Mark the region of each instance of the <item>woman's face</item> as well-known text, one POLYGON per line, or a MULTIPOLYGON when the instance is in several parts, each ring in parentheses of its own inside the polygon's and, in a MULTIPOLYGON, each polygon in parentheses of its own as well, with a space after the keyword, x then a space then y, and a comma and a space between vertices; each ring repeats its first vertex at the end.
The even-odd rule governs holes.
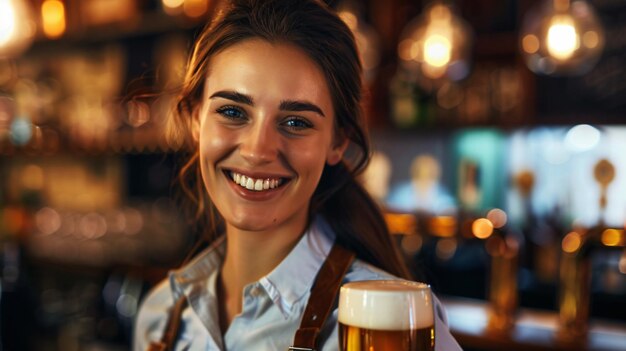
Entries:
POLYGON ((198 115, 198 135, 201 170, 204 184, 210 197, 226 222, 228 230, 235 228, 247 231, 302 231, 307 221, 309 202, 319 181, 325 164, 336 164, 341 160, 346 143, 336 139, 332 101, 323 72, 302 50, 286 44, 274 44, 258 39, 251 39, 227 48, 211 59, 202 102, 198 115))

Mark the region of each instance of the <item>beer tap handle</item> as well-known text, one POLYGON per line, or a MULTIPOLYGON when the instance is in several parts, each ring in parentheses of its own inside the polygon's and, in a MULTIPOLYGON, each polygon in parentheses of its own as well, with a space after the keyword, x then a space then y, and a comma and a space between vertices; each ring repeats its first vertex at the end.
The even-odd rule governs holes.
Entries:
POLYGON ((601 193, 599 201, 600 211, 600 217, 599 221, 600 225, 604 225, 604 215, 606 210, 607 202, 607 190, 609 185, 613 180, 615 176, 615 168, 611 162, 606 159, 600 159, 596 164, 594 168, 594 178, 598 183, 600 187, 601 193))

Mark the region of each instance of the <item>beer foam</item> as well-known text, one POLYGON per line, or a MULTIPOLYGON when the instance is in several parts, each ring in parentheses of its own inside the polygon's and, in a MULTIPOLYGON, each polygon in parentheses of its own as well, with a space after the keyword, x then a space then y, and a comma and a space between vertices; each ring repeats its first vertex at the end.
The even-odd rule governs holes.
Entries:
POLYGON ((340 323, 362 328, 378 330, 405 330, 426 328, 434 325, 433 299, 428 284, 397 280, 372 280, 347 283, 341 286, 338 319, 340 323))

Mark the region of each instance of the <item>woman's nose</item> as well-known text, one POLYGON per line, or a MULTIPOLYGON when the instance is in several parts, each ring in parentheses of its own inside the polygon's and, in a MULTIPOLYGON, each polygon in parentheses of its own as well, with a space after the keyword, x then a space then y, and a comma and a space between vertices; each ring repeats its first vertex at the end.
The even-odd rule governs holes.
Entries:
POLYGON ((278 131, 276 131, 270 123, 258 123, 244 133, 240 146, 240 153, 242 157, 253 165, 270 162, 277 158, 279 150, 279 138, 278 131))

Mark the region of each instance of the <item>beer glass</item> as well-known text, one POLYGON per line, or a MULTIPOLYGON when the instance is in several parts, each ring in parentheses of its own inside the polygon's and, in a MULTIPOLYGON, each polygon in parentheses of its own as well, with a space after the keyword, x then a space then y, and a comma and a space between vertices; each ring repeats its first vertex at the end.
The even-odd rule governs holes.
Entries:
POLYGON ((435 349, 434 308, 433 298, 429 285, 421 283, 398 280, 378 280, 376 281, 362 281, 347 283, 342 286, 340 292, 338 317, 340 346, 342 351, 422 351, 435 349))

